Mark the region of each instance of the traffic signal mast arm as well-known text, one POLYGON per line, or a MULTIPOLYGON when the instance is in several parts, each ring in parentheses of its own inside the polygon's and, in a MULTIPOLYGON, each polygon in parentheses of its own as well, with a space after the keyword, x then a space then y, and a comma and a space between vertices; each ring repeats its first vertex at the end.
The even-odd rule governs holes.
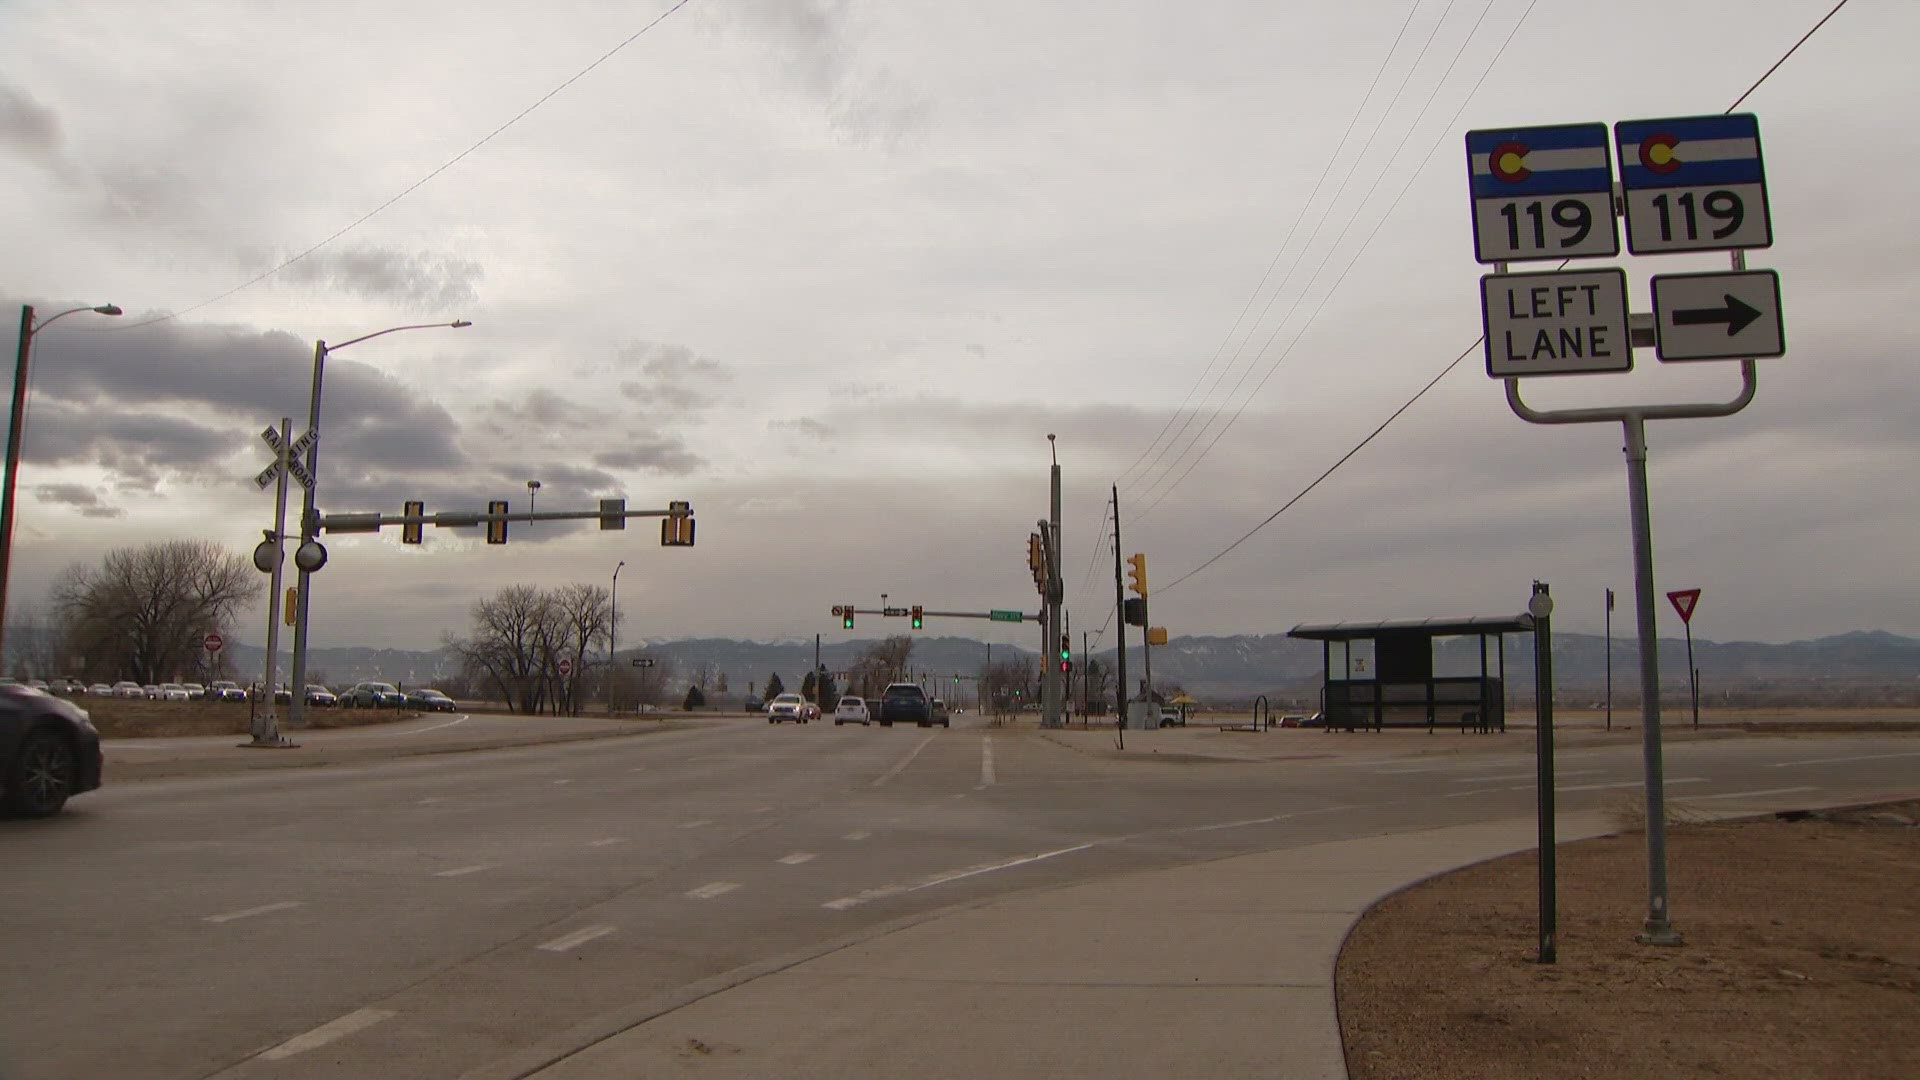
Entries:
MULTIPOLYGON (((943 611, 923 609, 922 618, 947 618, 974 619, 1009 622, 1038 622, 1042 617, 1038 614, 1030 614, 1016 611, 1010 613, 1020 616, 1017 620, 1009 617, 1007 611, 943 611)), ((859 615, 889 616, 889 609, 876 608, 870 609, 843 607, 836 613, 843 618, 848 614, 859 615)), ((891 609, 895 614, 890 617, 903 617, 897 613, 902 609, 891 609)))
POLYGON ((478 527, 493 521, 516 522, 645 518, 691 517, 691 510, 660 509, 656 510, 623 510, 609 514, 598 510, 578 511, 539 511, 492 513, 485 511, 443 511, 416 515, 369 512, 332 513, 320 515, 320 531, 338 534, 376 532, 385 527, 420 524, 443 528, 478 527))

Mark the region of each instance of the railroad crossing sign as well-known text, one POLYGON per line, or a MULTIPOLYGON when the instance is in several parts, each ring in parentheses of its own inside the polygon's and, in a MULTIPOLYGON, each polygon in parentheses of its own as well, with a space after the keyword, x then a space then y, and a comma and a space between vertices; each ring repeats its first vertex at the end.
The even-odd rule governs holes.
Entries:
POLYGON ((1651 278, 1656 334, 1656 354, 1662 362, 1780 357, 1785 351, 1778 275, 1772 270, 1660 275, 1651 278))
POLYGON ((224 639, 219 633, 208 633, 203 638, 203 649, 210 655, 219 653, 224 646, 224 639))
POLYGON ((273 485, 278 478, 280 469, 286 468, 289 476, 305 487, 311 487, 312 479, 303 462, 299 460, 317 440, 317 433, 311 429, 293 441, 292 446, 283 446, 279 430, 269 426, 260 433, 260 438, 276 453, 275 462, 254 477, 257 487, 263 490, 273 485))
POLYGON ((1702 589, 1692 589, 1671 591, 1666 594, 1668 598, 1685 623, 1690 627, 1691 616, 1697 605, 1702 589))
POLYGON ((570 677, 573 671, 573 661, 569 658, 562 658, 558 661, 557 668, 559 675, 564 678, 570 677))
POLYGON ((1573 257, 1605 257, 1619 254, 1619 238, 1613 215, 1611 159, 1606 125, 1599 123, 1472 131, 1466 135, 1476 259, 1485 264, 1573 257))
POLYGON ((1617 268, 1516 274, 1492 274, 1481 277, 1485 357, 1488 376, 1498 379, 1518 376, 1630 371, 1632 364, 1625 272, 1617 268))
POLYGON ((1678 251, 1765 248, 1773 243, 1757 119, 1752 113, 1618 122, 1614 130, 1620 155, 1628 249, 1636 255, 1678 251))

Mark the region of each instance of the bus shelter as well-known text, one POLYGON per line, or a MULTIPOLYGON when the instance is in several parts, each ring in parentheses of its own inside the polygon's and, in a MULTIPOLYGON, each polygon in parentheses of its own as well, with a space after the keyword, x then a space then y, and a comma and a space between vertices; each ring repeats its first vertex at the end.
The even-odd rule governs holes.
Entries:
POLYGON ((1532 615, 1516 615, 1295 626, 1288 637, 1320 641, 1323 646, 1322 710, 1326 730, 1382 729, 1386 727, 1457 726, 1461 731, 1505 732, 1505 634, 1533 632, 1532 615), (1448 644, 1445 667, 1469 673, 1436 675, 1435 639, 1466 639, 1466 656, 1459 646, 1448 644), (1471 674, 1476 652, 1478 674, 1471 674))

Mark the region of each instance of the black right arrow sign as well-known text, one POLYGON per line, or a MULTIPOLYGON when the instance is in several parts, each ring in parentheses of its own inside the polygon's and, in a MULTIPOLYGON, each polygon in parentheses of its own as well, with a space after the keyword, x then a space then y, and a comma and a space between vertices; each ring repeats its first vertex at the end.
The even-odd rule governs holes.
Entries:
POLYGON ((1727 327, 1726 334, 1732 337, 1760 317, 1761 312, 1730 294, 1723 294, 1723 305, 1719 307, 1675 310, 1672 320, 1676 326, 1701 325, 1724 323, 1727 327))

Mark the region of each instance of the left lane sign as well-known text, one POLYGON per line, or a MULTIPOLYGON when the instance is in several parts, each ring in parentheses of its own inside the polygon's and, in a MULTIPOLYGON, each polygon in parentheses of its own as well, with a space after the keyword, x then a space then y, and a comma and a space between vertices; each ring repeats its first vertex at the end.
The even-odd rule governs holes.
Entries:
POLYGON ((1589 124, 1470 131, 1466 135, 1476 259, 1483 264, 1574 257, 1610 257, 1619 253, 1619 238, 1613 212, 1610 142, 1605 124, 1589 124))
POLYGON ((1483 276, 1481 282, 1485 354, 1488 375, 1493 378, 1603 372, 1624 372, 1632 369, 1625 272, 1617 268, 1483 276))

